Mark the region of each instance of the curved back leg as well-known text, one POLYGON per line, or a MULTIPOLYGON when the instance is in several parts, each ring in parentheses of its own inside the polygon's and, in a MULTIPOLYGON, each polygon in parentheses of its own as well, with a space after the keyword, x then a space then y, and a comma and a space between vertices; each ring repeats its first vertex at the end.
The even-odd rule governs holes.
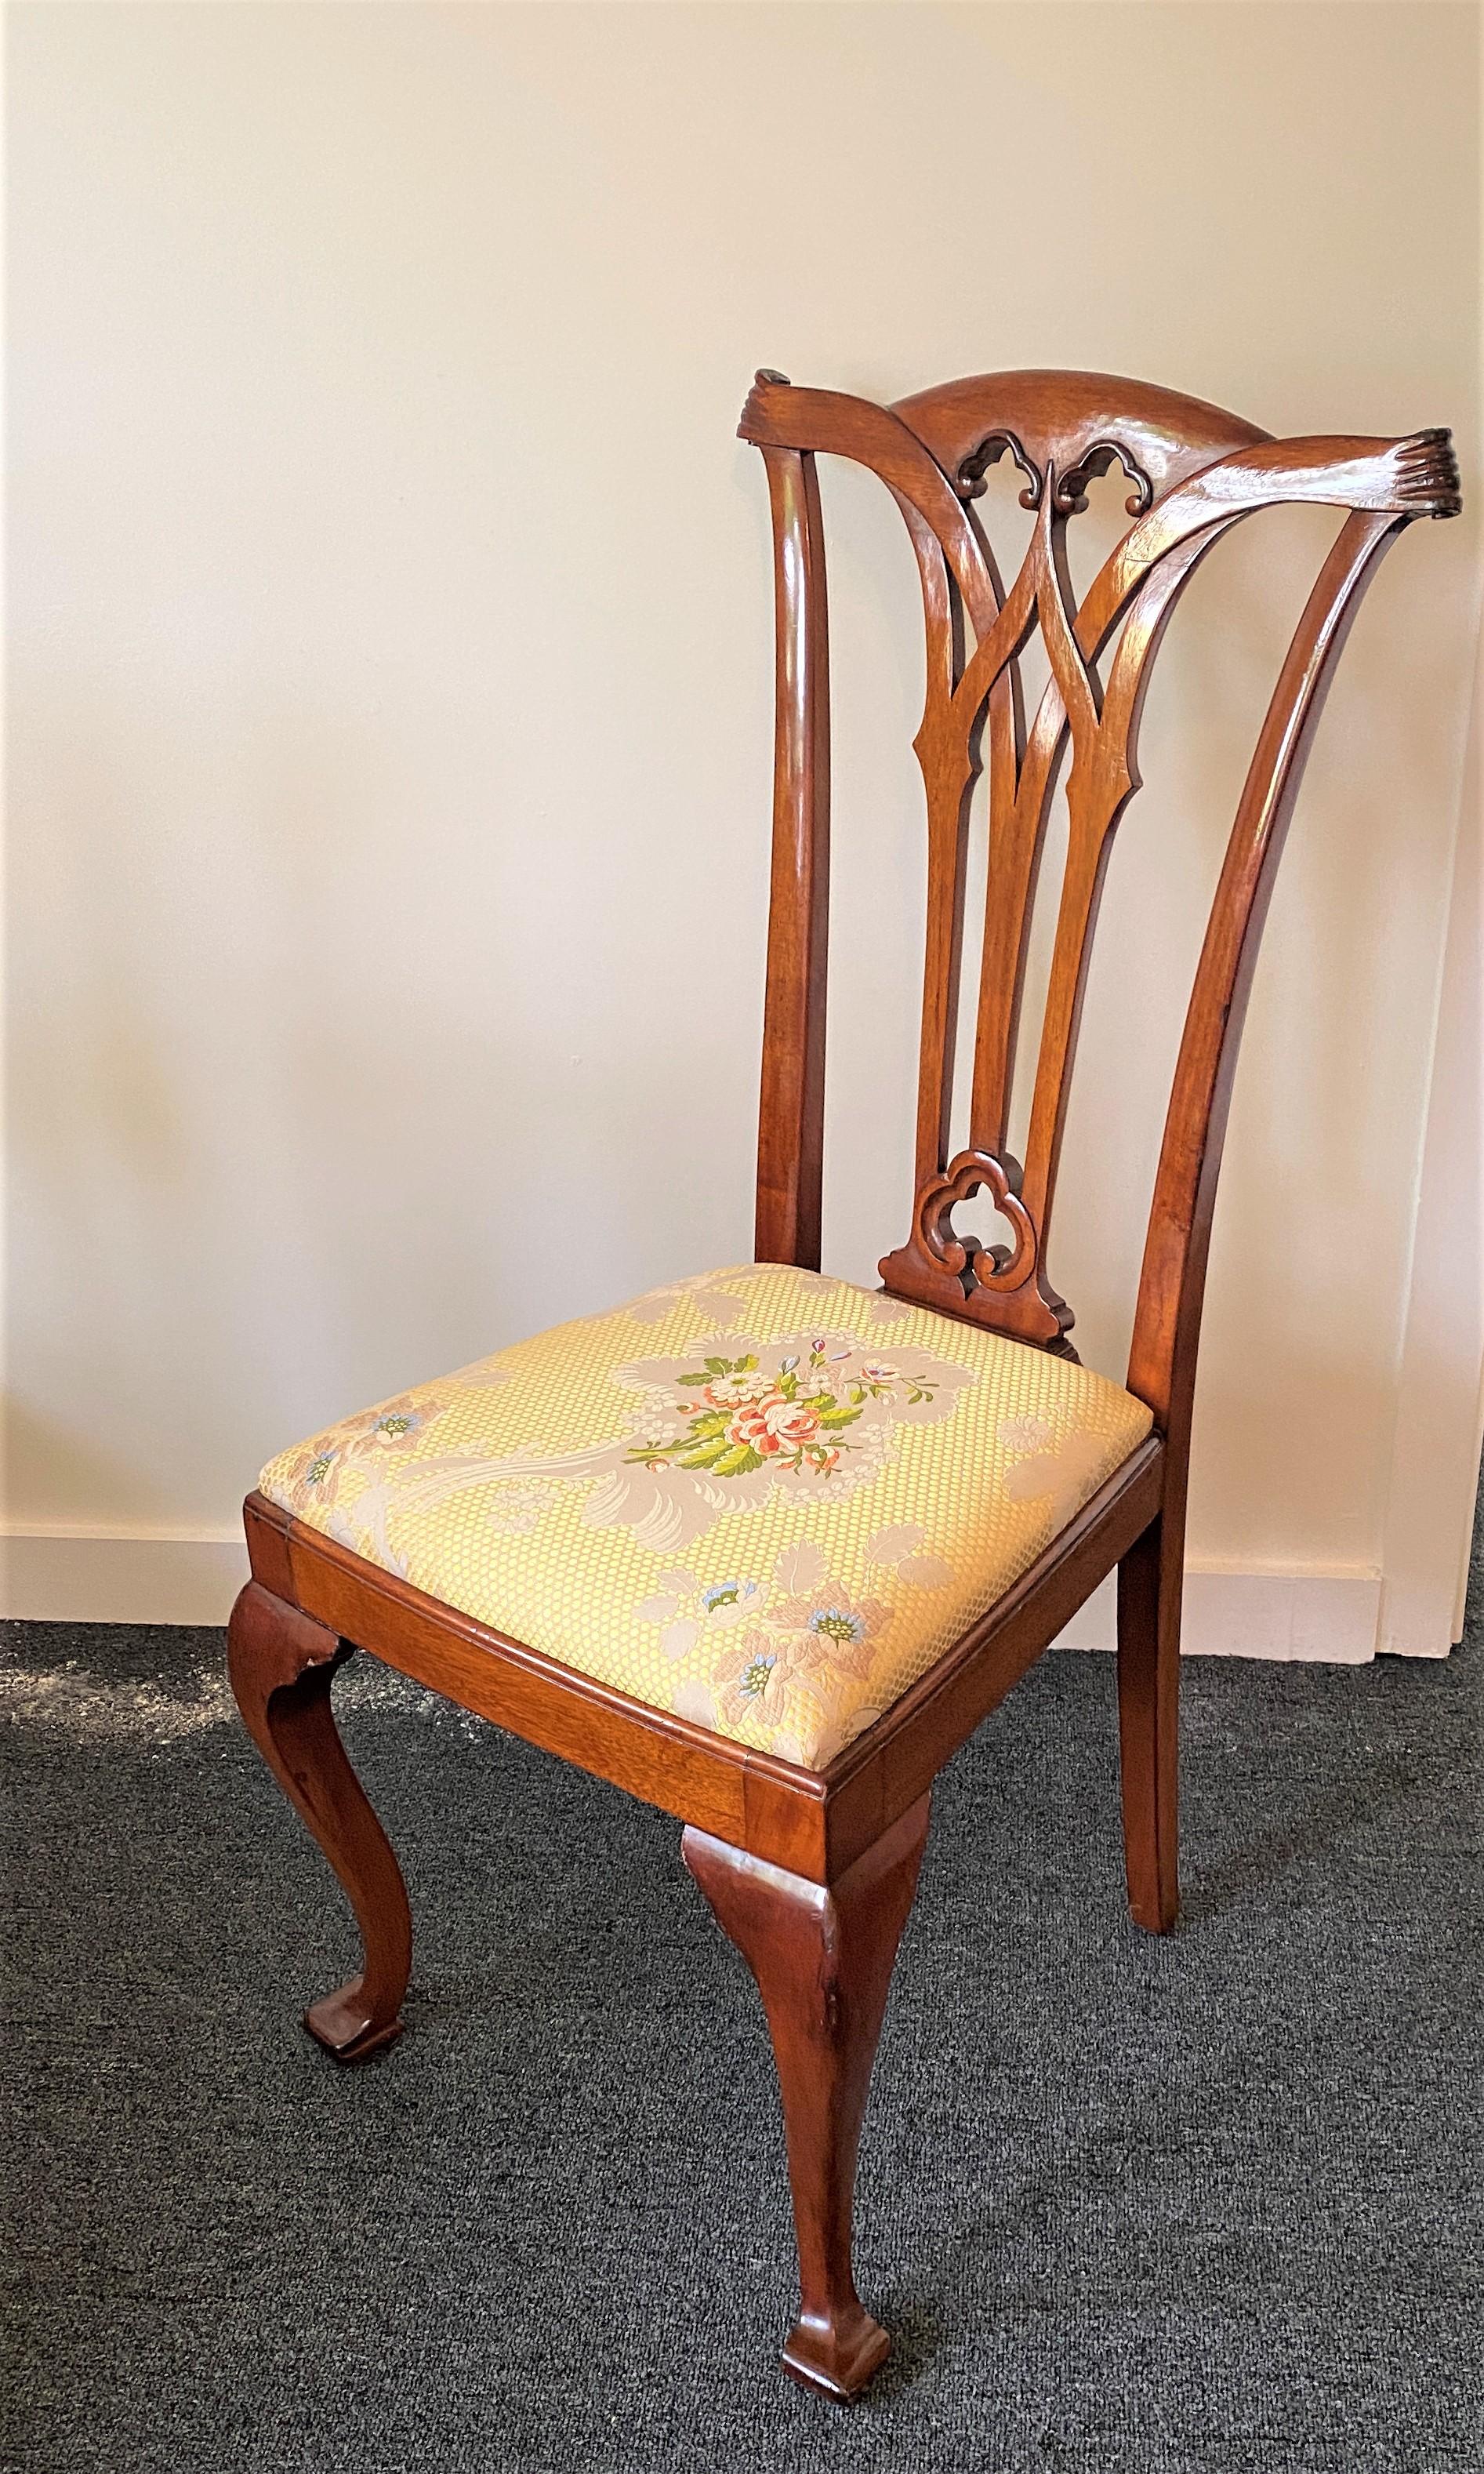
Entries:
POLYGON ((411 1918, 398 1863, 343 1748, 329 1702, 332 1677, 352 1647, 253 1581, 239 1593, 228 1625, 228 1669, 232 1689, 245 1723, 275 1776, 338 1875, 361 1928, 364 1971, 307 2010, 303 2024, 322 2046, 341 2062, 357 2062, 396 2036, 411 1963, 411 1918))

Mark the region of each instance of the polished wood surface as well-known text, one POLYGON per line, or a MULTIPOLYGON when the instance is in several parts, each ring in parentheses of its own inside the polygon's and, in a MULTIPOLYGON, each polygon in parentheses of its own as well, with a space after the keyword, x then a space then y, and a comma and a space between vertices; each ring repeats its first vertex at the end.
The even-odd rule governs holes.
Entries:
POLYGON ((1313 736, 1342 650, 1368 583, 1410 518, 1384 510, 1351 515, 1325 562, 1285 658, 1245 781, 1197 971, 1178 1059, 1154 1191, 1128 1370, 1129 1388, 1149 1402, 1163 1428, 1184 1433, 1188 1424, 1210 1230, 1227 1120, 1253 973, 1279 861, 1313 736))
POLYGON ((1159 1511, 1162 1448, 1151 1439, 1108 1481, 1019 1580, 882 1719, 820 1772, 796 1766, 643 1703, 442 1604, 254 1494, 245 1506, 250 1556, 263 1589, 309 1615, 329 1637, 344 1637, 463 1706, 688 1822, 820 1883, 834 1880, 924 1789, 943 1762, 1005 1694, 1059 1630, 1159 1511))
POLYGON ((340 2062, 359 2061, 396 2036, 411 1963, 411 1916, 399 1866, 345 1752, 331 1711, 330 1687, 334 1674, 352 1646, 251 1580, 238 1595, 228 1625, 228 1673, 239 1711, 271 1768, 332 1865, 350 1901, 363 1938, 363 1968, 357 1976, 308 2008, 303 2024, 340 2062))
POLYGON ((774 822, 754 1243, 755 1259, 820 1267, 829 853, 829 737, 826 604, 822 517, 814 456, 771 449, 764 450, 773 523, 778 611, 774 822))
POLYGON ((827 605, 817 457, 841 454, 875 472, 900 509, 917 564, 926 641, 926 696, 915 746, 924 787, 927 893, 913 1192, 905 1239, 880 1263, 887 1289, 1026 1344, 1071 1354, 1071 1312, 1049 1279, 1047 1247, 1088 965, 1113 838, 1138 787, 1137 727, 1153 664, 1186 583, 1233 525, 1267 506, 1302 499, 1334 506, 1345 518, 1286 654, 1248 772, 1192 989, 1156 1176, 1126 1381, 1154 1413, 1154 1433, 943 1660, 821 1773, 808 1772, 646 1706, 458 1613, 251 1495, 245 1516, 253 1578, 231 1617, 230 1676, 247 1725, 342 1880, 362 1928, 364 1969, 306 2021, 338 2059, 358 2059, 396 2034, 411 1950, 401 1876, 333 1728, 329 1686, 351 1642, 501 1725, 654 1803, 684 1822, 684 1858, 758 1979, 778 2062, 800 2254, 802 2303, 784 2361, 805 2382, 842 2398, 870 2379, 888 2344, 852 2283, 850 2213, 866 2093, 898 1941, 910 1907, 935 1774, 1112 1570, 1118 1567, 1118 1702, 1127 1885, 1134 1919, 1165 1932, 1178 1916, 1178 1683, 1190 1417, 1212 1210, 1242 1023, 1272 882, 1325 696, 1366 584, 1409 522, 1458 511, 1457 473, 1446 432, 1280 440, 1199 400, 1101 374, 1025 371, 962 379, 885 407, 762 372, 745 404, 740 432, 763 451, 772 513, 777 626, 772 889, 755 1222, 756 1259, 820 1265, 830 821, 827 605), (1006 1149, 1030 932, 1053 792, 1065 765, 1069 831, 1035 1063, 1025 1162, 1006 1149), (966 1149, 949 1150, 972 793, 985 776, 990 837, 966 1149), (1072 592, 1065 539, 1094 482, 1116 473, 1131 522, 1079 601, 1072 592), (1028 551, 1007 587, 977 509, 990 471, 1008 461, 1035 520, 1028 551), (985 1193, 1008 1234, 990 1247, 954 1229, 954 1208, 985 1193), (1051 677, 1028 721, 1018 658, 1039 629, 1051 677))
POLYGON ((1117 1584, 1117 1664, 1121 1793, 1128 1897, 1133 1919, 1151 1932, 1165 1933, 1176 1924, 1179 1907, 1178 1828, 1178 1707, 1183 1582, 1183 1517, 1170 1506, 1136 1540, 1119 1562, 1117 1584))
MULTIPOLYGON (((740 433, 764 450, 841 454, 878 473, 901 507, 920 570, 926 639, 926 699, 916 744, 926 793, 927 910, 914 1196, 907 1238, 880 1263, 889 1291, 1041 1345, 1061 1346, 1073 1320, 1045 1265, 1056 1182, 1092 935, 1113 837, 1138 785, 1137 728, 1152 667, 1184 589, 1231 525, 1265 507, 1305 499, 1354 511, 1294 637, 1233 836, 1246 856, 1224 874, 1211 919, 1211 960, 1196 982, 1185 1071, 1178 1075, 1159 1220, 1165 1248, 1178 1247, 1182 1157, 1200 1156, 1213 1192, 1224 1126, 1219 1071, 1202 1074, 1210 1036, 1234 1066, 1242 1011, 1221 1013, 1223 958, 1255 953, 1272 870, 1251 862, 1257 820, 1269 818, 1262 845, 1281 843, 1328 678, 1375 558, 1358 555, 1421 516, 1457 512, 1457 471, 1447 433, 1431 429, 1393 442, 1349 435, 1281 442, 1192 400, 1109 377, 1029 372, 959 383, 889 409, 760 375, 743 411, 740 433), (1052 794, 1065 764, 1068 835, 1023 1164, 1004 1148, 1030 929, 1052 794), (963 943, 969 805, 984 736, 988 738, 988 865, 969 1146, 950 1159, 946 1146, 963 943), (1133 485, 1126 506, 1135 520, 1078 602, 1070 585, 1065 538, 1093 476, 1115 466, 1133 485), (1002 454, 1013 458, 1037 521, 1018 573, 1006 591, 969 505, 1002 454), (984 1190, 1009 1233, 991 1248, 954 1234, 951 1210, 984 1190), (1028 730, 1023 726, 1019 655, 1038 630, 1052 672, 1028 730), (1095 664, 1121 620, 1105 680, 1095 664)), ((1205 1275, 1197 1248, 1168 1282, 1155 1264, 1141 1307, 1146 1324, 1205 1275)), ((1162 1417, 1166 1399, 1145 1335, 1129 1380, 1162 1417)), ((800 616, 780 596, 779 631, 798 634, 800 616)), ((779 645, 779 676, 808 667, 779 645)), ((1245 988, 1234 958, 1227 999, 1245 988)))
POLYGON ((898 1942, 913 1901, 930 1810, 925 1793, 827 1887, 809 1881, 690 1827, 682 1836, 683 1856, 724 1929, 744 1954, 760 1990, 772 2036, 782 2102, 800 2265, 801 2309, 783 2349, 783 2364, 801 2381, 843 2400, 864 2386, 889 2351, 889 2338, 858 2299, 853 2277, 851 2225, 857 2154, 869 2086, 898 1942))

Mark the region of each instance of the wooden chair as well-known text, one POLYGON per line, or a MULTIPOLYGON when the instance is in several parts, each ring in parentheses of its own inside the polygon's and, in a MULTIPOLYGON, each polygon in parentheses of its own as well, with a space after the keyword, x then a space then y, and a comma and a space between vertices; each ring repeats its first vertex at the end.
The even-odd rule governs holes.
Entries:
MULTIPOLYGON (((927 643, 926 710, 915 743, 926 789, 928 894, 914 1199, 906 1240, 881 1261, 881 1294, 823 1283, 818 1358, 854 1369, 801 1394, 798 1350, 702 1354, 692 1325, 729 1317, 747 1267, 625 1311, 679 1317, 681 1408, 659 1431, 656 1365, 619 1370, 644 1401, 637 1443, 599 1434, 586 1453, 513 1454, 500 1388, 598 1346, 602 1319, 519 1349, 346 1424, 274 1465, 245 1507, 252 1575, 230 1618, 230 1678, 245 1722, 347 1892, 365 1945, 362 1972, 307 2012, 310 2032, 340 2061, 358 2060, 395 2036, 410 1965, 410 1916, 398 1866, 336 1735, 329 1686, 352 1645, 681 1818, 684 1860, 757 1979, 778 2057, 802 2292, 782 2360, 797 2377, 839 2398, 860 2389, 889 2350, 852 2283, 851 2207, 858 2137, 896 1952, 913 1898, 935 1774, 1117 1565, 1118 1693, 1128 1897, 1137 1924, 1163 1933, 1177 1917, 1177 1697, 1188 1443, 1204 1277, 1230 1092, 1259 934, 1307 749, 1349 626, 1385 550, 1410 521, 1460 508, 1448 433, 1279 440, 1198 400, 1112 376, 1027 371, 951 382, 887 408, 760 372, 740 422, 766 463, 775 540, 778 633, 773 869, 755 1225, 756 1264, 819 1272, 825 1048, 829 756, 826 587, 816 454, 845 455, 880 474, 902 511, 920 572, 927 643), (1248 770, 1193 985, 1157 1170, 1125 1388, 1080 1370, 1045 1255, 1089 942, 1113 831, 1138 781, 1136 737, 1151 663, 1185 585, 1221 536, 1257 508, 1302 499, 1344 514, 1291 643, 1248 770), (639 1559, 671 1590, 641 1607, 689 1675, 706 1621, 734 1618, 760 1583, 706 1589, 663 1631, 695 1575, 668 1571, 666 1537, 738 1488, 730 1536, 798 1535, 784 1579, 819 1571, 843 1449, 876 1413, 938 1420, 874 1429, 877 1488, 919 1451, 955 1538, 1006 1493, 1040 1525, 997 1564, 984 1548, 957 1599, 907 1523, 868 1613, 784 1608, 731 1684, 622 1686, 572 1597, 545 1646, 443 1565, 396 1543, 421 1504, 459 1489, 462 1552, 497 1559, 494 1530, 521 1532, 502 1565, 513 1603, 540 1561, 546 1488, 587 1504, 579 1540, 639 1559), (967 1400, 1035 1382, 1111 1421, 1072 1487, 1012 1483, 1022 1460, 930 1461, 967 1400), (1007 1107, 1032 900, 1050 794, 1066 755, 1068 838, 1023 1168, 1007 1151, 1007 1107), (969 813, 986 730, 990 851, 968 1149, 947 1156, 969 813), (809 1666, 882 1616, 904 1628, 912 1583, 958 1614, 924 1669, 809 1666), (1130 527, 1077 605, 1064 549, 1089 481, 1116 463, 1128 478, 1130 527), (958 1405, 906 1408, 901 1370, 864 1356, 875 1305, 935 1343, 958 1405), (1021 569, 1006 592, 973 510, 990 464, 1010 455, 1035 523, 1021 569), (952 1229, 952 1208, 983 1188, 1010 1235, 991 1249, 952 1229), (1026 729, 1017 657, 1039 625, 1051 676, 1026 729), (759 1732, 770 1693, 807 1714, 785 1737, 759 1732), (649 1508, 619 1535, 613 1502, 642 1477, 649 1508)), ((1010 1418, 992 1431, 1036 1445, 1047 1421, 1010 1418)))

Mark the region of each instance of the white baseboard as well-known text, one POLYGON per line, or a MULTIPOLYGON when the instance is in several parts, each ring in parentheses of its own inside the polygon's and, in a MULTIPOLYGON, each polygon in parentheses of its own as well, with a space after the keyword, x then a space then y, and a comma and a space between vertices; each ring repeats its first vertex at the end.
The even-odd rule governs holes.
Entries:
MULTIPOLYGON (((180 1534, 144 1528, 15 1528, 0 1535, 0 1613, 7 1617, 38 1620, 222 1625, 249 1570, 241 1533, 225 1530, 180 1534)), ((1381 1582, 1376 1571, 1324 1567, 1276 1569, 1206 1564, 1187 1570, 1184 1642, 1187 1653, 1361 1663, 1376 1651, 1381 1582)), ((1110 1650, 1114 1644, 1114 1586, 1110 1576, 1061 1637, 1060 1646, 1110 1650)))
POLYGON ((140 1528, 59 1525, 0 1530, 0 1615, 13 1619, 223 1626, 236 1594, 250 1574, 242 1531, 207 1530, 185 1533, 140 1528))
MULTIPOLYGON (((1243 1656, 1269 1660, 1357 1663, 1369 1662, 1376 1653, 1381 1587, 1380 1573, 1363 1568, 1305 1567, 1266 1568, 1232 1564, 1187 1565, 1184 1596, 1183 1648, 1186 1655, 1243 1656)), ((1114 1580, 1109 1576, 1060 1637, 1057 1646, 1110 1650, 1115 1646, 1114 1580)))

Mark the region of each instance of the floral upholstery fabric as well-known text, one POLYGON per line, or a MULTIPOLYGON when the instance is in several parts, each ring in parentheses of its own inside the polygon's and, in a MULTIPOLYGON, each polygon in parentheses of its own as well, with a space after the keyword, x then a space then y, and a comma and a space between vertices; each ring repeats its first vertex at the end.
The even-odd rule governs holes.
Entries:
POLYGON ((617 1309, 554 1328, 337 1425, 268 1464, 259 1488, 298 1518, 448 1605, 648 1704, 808 1768, 821 1768, 917 1680, 1019 1576, 1151 1429, 1149 1409, 1094 1371, 873 1292, 788 1266, 749 1265, 680 1282, 617 1309))

